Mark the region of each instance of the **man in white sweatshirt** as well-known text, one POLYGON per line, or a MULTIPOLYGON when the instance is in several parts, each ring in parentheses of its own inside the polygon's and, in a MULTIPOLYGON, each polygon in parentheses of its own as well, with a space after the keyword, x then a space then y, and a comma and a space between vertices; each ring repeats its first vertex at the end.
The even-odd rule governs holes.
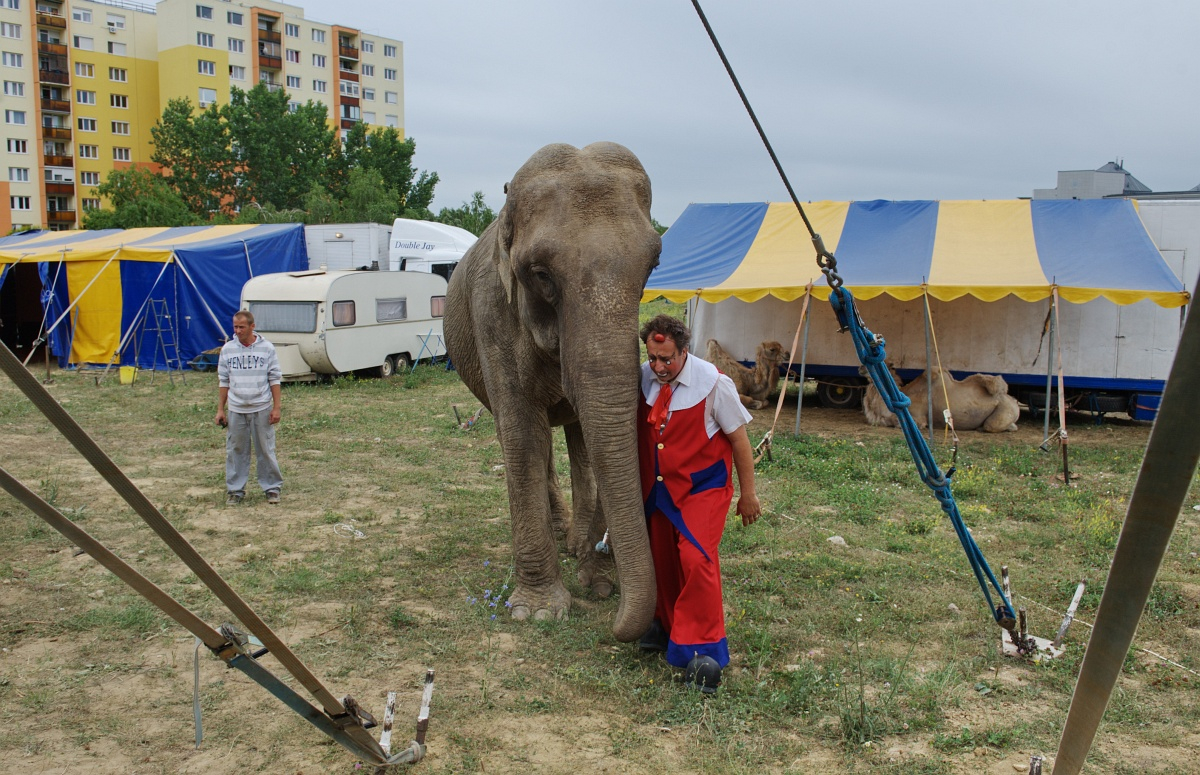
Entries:
POLYGON ((281 369, 274 345, 256 333, 253 315, 247 311, 238 311, 233 317, 234 338, 222 347, 218 364, 219 394, 216 422, 227 429, 227 452, 226 469, 227 505, 239 505, 244 498, 246 484, 249 478, 251 443, 257 455, 257 477, 268 504, 278 504, 283 481, 275 456, 275 426, 281 417, 281 369))

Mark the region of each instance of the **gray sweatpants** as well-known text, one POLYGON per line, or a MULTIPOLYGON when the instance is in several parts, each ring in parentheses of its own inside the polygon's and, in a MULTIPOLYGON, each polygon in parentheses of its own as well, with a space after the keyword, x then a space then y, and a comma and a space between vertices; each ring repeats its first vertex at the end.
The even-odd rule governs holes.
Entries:
POLYGON ((228 412, 226 478, 228 492, 244 493, 249 478, 251 443, 256 453, 258 482, 264 492, 281 489, 283 481, 275 456, 275 426, 270 423, 271 409, 266 409, 252 413, 228 412))

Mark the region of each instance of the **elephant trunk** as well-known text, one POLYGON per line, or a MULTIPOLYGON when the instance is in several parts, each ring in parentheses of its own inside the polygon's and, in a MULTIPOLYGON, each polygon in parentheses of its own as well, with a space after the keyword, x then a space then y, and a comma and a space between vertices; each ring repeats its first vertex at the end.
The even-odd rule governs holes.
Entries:
POLYGON ((630 642, 640 637, 652 623, 655 605, 655 577, 642 501, 638 458, 636 420, 639 395, 639 350, 636 336, 637 302, 627 310, 606 310, 602 321, 592 321, 598 327, 584 333, 588 326, 581 320, 577 326, 564 326, 563 384, 567 395, 576 410, 592 466, 620 581, 621 594, 613 632, 618 641, 630 642), (629 320, 630 330, 625 336, 598 336, 597 331, 613 331, 613 320, 629 320))

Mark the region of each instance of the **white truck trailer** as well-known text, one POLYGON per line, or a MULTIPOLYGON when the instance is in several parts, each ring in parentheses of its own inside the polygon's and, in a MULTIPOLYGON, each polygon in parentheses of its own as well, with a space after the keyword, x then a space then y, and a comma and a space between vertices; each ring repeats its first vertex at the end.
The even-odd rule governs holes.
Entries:
POLYGON ((395 271, 411 271, 430 272, 441 275, 448 281, 453 269, 465 253, 477 240, 476 236, 466 229, 436 222, 397 218, 392 225, 390 247, 390 268, 395 271))
POLYGON ((342 224, 322 224, 305 226, 305 240, 309 261, 308 268, 330 270, 368 269, 387 270, 391 268, 389 255, 391 227, 385 224, 371 223, 346 223, 342 224))
POLYGON ((256 330, 277 347, 285 380, 296 381, 356 372, 386 377, 409 368, 415 361, 446 356, 442 321, 447 283, 443 277, 428 272, 338 271, 311 270, 307 272, 265 274, 252 278, 243 285, 240 308, 250 311, 255 317, 256 330))

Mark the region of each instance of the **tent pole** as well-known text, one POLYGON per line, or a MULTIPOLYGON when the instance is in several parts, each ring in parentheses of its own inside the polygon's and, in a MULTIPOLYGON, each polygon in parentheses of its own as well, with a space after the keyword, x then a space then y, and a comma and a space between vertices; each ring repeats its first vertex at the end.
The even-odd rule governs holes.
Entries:
POLYGON ((1052 293, 1048 326, 1047 370, 1045 388, 1044 420, 1042 450, 1048 450, 1049 434, 1049 414, 1051 406, 1052 383, 1054 363, 1053 358, 1056 342, 1055 307, 1055 297, 1052 293))
MULTIPOLYGON (((1059 433, 1062 453, 1064 485, 1069 487, 1068 436, 1065 421, 1065 395, 1061 343, 1061 335, 1057 339, 1055 352, 1057 357, 1058 387, 1059 433)), ((1056 283, 1052 288, 1054 303, 1054 317, 1055 329, 1059 328, 1059 314, 1060 302, 1056 283)))
POLYGON ((196 285, 185 266, 179 258, 177 253, 172 250, 172 257, 179 266, 189 283, 197 293, 197 296, 223 336, 228 338, 223 325, 218 319, 196 285))
POLYGON ((934 441, 934 430, 932 396, 933 394, 931 368, 932 359, 931 346, 931 313, 928 295, 928 284, 923 282, 924 321, 925 327, 926 357, 926 366, 925 375, 927 383, 927 432, 930 443, 934 441))
MULTIPOLYGON (((798 389, 797 394, 797 404, 794 436, 799 438, 805 377, 809 326, 811 314, 802 313, 803 339, 799 378, 797 382, 798 389)), ((807 303, 811 294, 811 282, 805 291, 805 303, 807 303)))

